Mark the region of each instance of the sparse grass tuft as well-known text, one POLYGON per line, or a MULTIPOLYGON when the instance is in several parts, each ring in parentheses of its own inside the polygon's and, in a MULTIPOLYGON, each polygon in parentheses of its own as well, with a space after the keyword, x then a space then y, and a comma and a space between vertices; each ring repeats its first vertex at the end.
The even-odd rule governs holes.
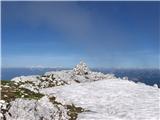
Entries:
POLYGON ((19 88, 19 85, 15 85, 14 82, 10 81, 6 81, 4 80, 2 81, 1 82, 1 92, 0 90, 1 94, 1 99, 6 100, 4 101, 9 102, 15 100, 17 98, 24 98, 35 99, 37 100, 44 96, 43 94, 33 92, 27 89, 23 88, 19 88), (7 88, 6 86, 7 84, 7 88))
POLYGON ((80 107, 76 107, 73 103, 72 105, 68 105, 66 106, 68 110, 67 114, 69 115, 67 116, 70 116, 69 120, 76 120, 78 116, 78 113, 84 112, 84 109, 80 107))

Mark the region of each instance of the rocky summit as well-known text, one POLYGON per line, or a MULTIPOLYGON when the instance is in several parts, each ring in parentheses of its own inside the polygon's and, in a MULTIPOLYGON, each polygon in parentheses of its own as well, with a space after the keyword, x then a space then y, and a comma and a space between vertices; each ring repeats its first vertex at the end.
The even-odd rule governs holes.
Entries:
POLYGON ((160 90, 155 86, 148 86, 144 84, 140 83, 135 83, 127 79, 127 77, 122 78, 118 78, 113 75, 115 74, 104 74, 100 72, 95 72, 91 71, 87 65, 82 61, 72 69, 74 70, 70 70, 54 71, 48 72, 43 75, 26 76, 22 76, 14 78, 10 81, 1 81, 1 95, 0 106, 1 110, 0 117, 3 120, 159 120, 160 109, 159 104, 160 104, 159 99, 160 90))

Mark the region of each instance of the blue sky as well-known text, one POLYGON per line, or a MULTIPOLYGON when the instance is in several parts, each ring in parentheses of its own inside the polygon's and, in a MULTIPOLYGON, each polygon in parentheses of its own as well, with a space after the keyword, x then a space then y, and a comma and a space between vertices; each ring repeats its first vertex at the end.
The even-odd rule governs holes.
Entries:
POLYGON ((83 60, 92 67, 115 68, 158 68, 159 46, 158 30, 159 24, 158 18, 160 15, 160 4, 157 2, 55 2, 51 2, 2 2, 2 67, 29 67, 33 66, 54 67, 60 66, 65 67, 72 67, 82 59, 83 60))

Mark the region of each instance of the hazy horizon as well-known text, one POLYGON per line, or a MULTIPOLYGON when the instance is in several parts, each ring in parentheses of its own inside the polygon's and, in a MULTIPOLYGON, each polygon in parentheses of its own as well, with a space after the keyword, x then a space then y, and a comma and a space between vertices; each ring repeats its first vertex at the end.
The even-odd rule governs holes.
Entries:
MULTIPOLYGON (((65 67, 59 66, 55 67, 57 66, 53 67, 36 67, 30 66, 32 67, 0 67, 3 69, 13 69, 11 68, 15 69, 13 68, 20 69, 18 68, 23 69, 23 68, 26 69, 57 69, 55 68, 62 69, 72 69, 76 66, 70 67, 65 67)), ((122 68, 114 67, 109 67, 111 68, 107 67, 88 67, 91 69, 122 69, 126 70, 124 69, 129 70, 131 69, 132 70, 136 69, 134 70, 138 69, 136 70, 148 70, 146 69, 150 70, 154 69, 152 70, 156 69, 154 70, 160 70, 160 68, 133 68, 135 67, 130 68, 126 67, 128 68, 122 67, 124 68, 120 67, 122 68)))

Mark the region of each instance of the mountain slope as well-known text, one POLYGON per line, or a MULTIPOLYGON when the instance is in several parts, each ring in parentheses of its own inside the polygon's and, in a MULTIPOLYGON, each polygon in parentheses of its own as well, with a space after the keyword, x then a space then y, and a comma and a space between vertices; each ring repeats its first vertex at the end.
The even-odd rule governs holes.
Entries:
POLYGON ((159 120, 160 108, 160 89, 156 86, 148 86, 144 84, 140 83, 135 83, 128 80, 127 77, 122 78, 117 78, 112 74, 104 74, 99 72, 95 72, 91 71, 85 63, 81 62, 72 70, 53 71, 48 72, 43 75, 29 76, 22 76, 14 78, 9 82, 2 82, 1 87, 1 94, 2 92, 0 103, 0 119, 5 120, 70 120, 132 120, 159 120))
POLYGON ((130 120, 159 120, 159 110, 160 112, 159 103, 159 98, 160 90, 157 88, 152 87, 144 85, 145 84, 137 84, 133 82, 128 81, 124 81, 117 79, 111 79, 109 80, 103 80, 90 83, 82 83, 74 85, 69 85, 61 86, 54 88, 49 88, 43 89, 42 88, 41 93, 46 94, 50 96, 54 95, 55 96, 67 102, 65 103, 71 103, 81 107, 87 110, 89 111, 87 112, 83 112, 79 114, 78 119, 83 120, 113 120, 117 119, 130 120))

